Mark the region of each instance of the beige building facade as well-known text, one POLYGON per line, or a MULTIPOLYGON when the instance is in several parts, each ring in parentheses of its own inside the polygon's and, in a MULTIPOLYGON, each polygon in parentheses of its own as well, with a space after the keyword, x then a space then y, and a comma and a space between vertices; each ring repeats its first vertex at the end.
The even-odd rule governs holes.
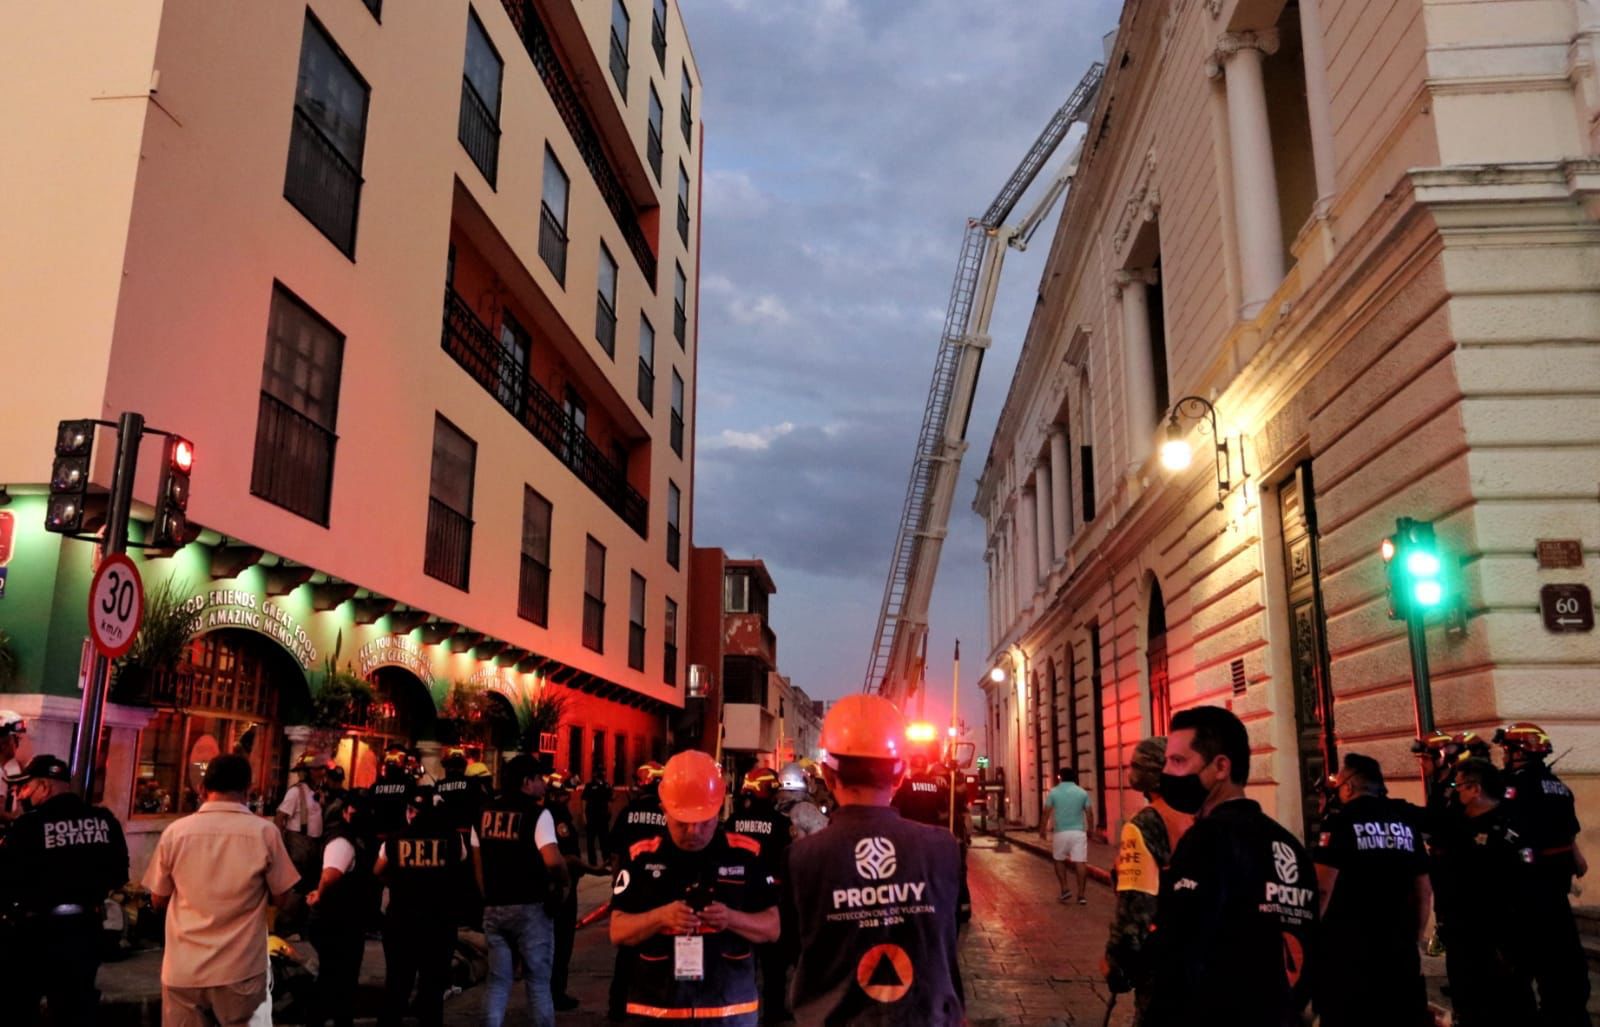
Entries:
MULTIPOLYGON (((557 730, 478 740, 501 750, 538 744, 561 767, 627 781, 637 761, 664 755, 668 714, 683 706, 688 541, 691 524, 702 133, 700 76, 677 4, 668 0, 458 0, 216 4, 204 0, 5 5, 6 161, 0 171, 0 348, 12 370, 13 391, 0 408, 0 473, 12 522, 0 617, 19 661, 0 703, 34 717, 33 747, 67 754, 76 718, 92 544, 43 531, 56 422, 132 411, 194 442, 190 545, 137 555, 149 593, 169 585, 191 617, 192 637, 177 668, 108 713, 106 800, 140 842, 193 804, 193 769, 209 752, 248 747, 269 809, 295 755, 329 742, 308 726, 332 667, 376 687, 376 705, 345 737, 448 741, 442 723, 505 719, 527 730, 529 705, 553 690, 570 700, 557 730)), ((147 441, 135 494, 134 541, 146 537, 160 447, 147 441)), ((107 483, 113 440, 101 430, 93 481, 107 483)))
POLYGON ((974 506, 987 525, 991 641, 985 744, 1006 774, 1013 815, 1033 823, 1051 766, 1076 765, 1111 827, 1142 805, 1122 775, 1133 745, 1186 705, 1227 704, 1248 724, 1254 748, 1250 792, 1289 827, 1305 830, 1328 759, 1353 750, 1379 757, 1398 792, 1420 798, 1412 683, 1404 625, 1389 618, 1380 542, 1403 516, 1429 521, 1462 564, 1464 631, 1434 623, 1427 632, 1437 724, 1452 732, 1532 719, 1550 730, 1593 848, 1600 838, 1600 635, 1548 631, 1539 612, 1543 585, 1600 583, 1600 228, 1597 224, 1600 10, 1585 0, 1468 3, 1404 0, 1133 0, 1124 5, 1082 154, 974 506), (1167 472, 1157 457, 1173 419, 1196 455, 1187 471, 1167 472), (1540 540, 1577 541, 1581 567, 1541 567, 1540 540))

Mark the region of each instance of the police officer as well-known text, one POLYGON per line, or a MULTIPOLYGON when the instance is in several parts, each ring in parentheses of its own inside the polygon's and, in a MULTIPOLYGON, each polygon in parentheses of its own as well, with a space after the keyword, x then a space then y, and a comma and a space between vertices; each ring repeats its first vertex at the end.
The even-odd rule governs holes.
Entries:
POLYGON ((609 838, 610 810, 614 789, 597 770, 588 783, 584 785, 582 792, 585 818, 585 830, 589 861, 599 863, 610 851, 609 838))
MULTIPOLYGON (((757 766, 745 775, 727 828, 734 833, 755 839, 760 847, 760 856, 781 890, 787 878, 788 849, 791 839, 789 818, 779 812, 775 800, 779 778, 777 772, 766 766, 757 766)), ((762 1021, 771 1024, 791 1019, 786 998, 788 968, 798 951, 794 943, 796 935, 796 916, 791 904, 780 900, 780 937, 776 942, 759 945, 757 951, 762 980, 762 1021)))
POLYGON ((17 791, 19 802, 28 810, 15 824, 0 847, 0 882, 17 890, 23 915, 19 930, 17 993, 8 996, 8 1009, 14 1001, 20 1024, 36 1023, 41 995, 47 1000, 52 1021, 61 1025, 93 1023, 98 997, 95 980, 100 961, 100 932, 105 898, 128 881, 128 850, 119 822, 104 808, 90 805, 71 790, 69 765, 52 755, 39 755, 28 763, 17 791))
POLYGON ((317 887, 306 898, 311 911, 308 934, 318 956, 315 1015, 309 1021, 319 1027, 330 1018, 337 1027, 346 1027, 353 1022, 355 999, 367 932, 376 920, 381 890, 373 871, 376 849, 362 822, 367 814, 364 796, 352 796, 329 807, 336 812, 325 818, 326 840, 322 855, 322 867, 317 887))
POLYGON ((776 941, 780 929, 776 885, 760 856, 756 839, 723 830, 719 824, 726 789, 720 767, 708 754, 692 750, 674 755, 664 769, 659 795, 668 821, 668 831, 631 844, 614 882, 610 936, 613 943, 640 953, 626 990, 626 1014, 636 1024, 685 1019, 729 1025, 755 1025, 759 1007, 753 946, 776 941))
POLYGON ((1155 935, 1153 996, 1144 1022, 1153 1025, 1228 1024, 1234 1027, 1273 1027, 1298 1022, 1309 996, 1308 955, 1317 913, 1315 870, 1302 845, 1243 793, 1249 775, 1250 741, 1243 723, 1227 709, 1203 705, 1179 712, 1171 720, 1160 793, 1174 809, 1197 817, 1178 843, 1159 901, 1155 935))
POLYGON ((824 720, 819 744, 826 752, 823 774, 839 804, 827 828, 793 843, 790 853, 791 889, 799 913, 800 955, 791 992, 792 1007, 798 1024, 961 1024, 964 1018, 964 1001, 957 957, 957 908, 960 883, 960 848, 949 831, 907 821, 890 803, 906 767, 902 754, 906 726, 897 708, 882 697, 856 694, 835 702, 824 720))
POLYGON ((1571 789, 1546 765, 1553 748, 1548 734, 1536 724, 1522 722, 1496 732, 1495 739, 1502 748, 1506 774, 1505 803, 1532 853, 1533 908, 1529 910, 1534 927, 1522 940, 1524 961, 1537 986, 1541 1025, 1588 1025, 1587 1005, 1590 989, 1587 966, 1569 897, 1574 877, 1584 877, 1588 864, 1576 840, 1580 830, 1571 789))
MULTIPOLYGON (((621 867, 627 853, 637 842, 666 834, 666 819, 659 800, 659 786, 664 768, 659 762, 647 761, 636 768, 631 800, 619 811, 606 836, 611 848, 607 851, 609 872, 615 874, 621 867)), ((634 959, 635 949, 618 946, 608 998, 608 1019, 621 1022, 625 1017, 626 980, 634 959)))
POLYGON ((398 1025, 405 1014, 414 985, 416 990, 415 1014, 423 1025, 441 1024, 443 995, 448 986, 458 912, 455 903, 440 898, 451 895, 461 864, 469 858, 467 846, 435 801, 431 788, 413 788, 406 806, 407 825, 381 843, 374 873, 388 886, 389 899, 383 931, 383 950, 387 970, 380 1025, 398 1025))
POLYGON ((409 811, 416 788, 415 782, 407 770, 406 747, 392 743, 385 751, 383 768, 380 777, 370 789, 371 829, 380 840, 404 830, 409 821, 409 811))
POLYGON ((554 914, 554 952, 549 989, 557 1012, 576 1010, 581 1003, 567 992, 577 919, 577 882, 586 874, 605 875, 609 872, 604 866, 583 860, 577 829, 570 805, 572 790, 572 776, 556 771, 547 776, 546 806, 552 817, 558 850, 563 858, 570 884, 554 914))
POLYGON ((1388 798, 1380 765, 1370 757, 1348 752, 1334 784, 1339 806, 1324 822, 1314 853, 1322 919, 1316 952, 1315 1005, 1324 1027, 1364 1024, 1371 1027, 1432 1025, 1417 947, 1429 918, 1431 899, 1427 856, 1423 845, 1422 810, 1407 802, 1388 798))
POLYGON ((779 789, 776 801, 777 810, 788 818, 791 838, 796 839, 815 834, 827 825, 828 819, 810 796, 810 778, 804 767, 797 761, 783 767, 779 774, 779 789))

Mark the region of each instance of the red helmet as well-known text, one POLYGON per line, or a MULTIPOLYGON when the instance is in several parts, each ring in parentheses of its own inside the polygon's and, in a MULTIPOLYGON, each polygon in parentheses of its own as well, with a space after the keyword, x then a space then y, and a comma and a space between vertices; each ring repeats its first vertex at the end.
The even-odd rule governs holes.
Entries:
POLYGON ((826 715, 821 731, 820 746, 824 751, 824 760, 830 763, 838 756, 899 760, 902 756, 902 741, 905 735, 905 721, 899 710, 889 701, 879 696, 863 694, 853 694, 835 702, 826 715))
POLYGON ((660 787, 661 806, 667 815, 680 822, 699 823, 714 819, 721 814, 726 789, 721 768, 709 754, 698 750, 687 750, 672 757, 663 770, 660 787))
POLYGON ((1496 731, 1495 742, 1509 753, 1515 751, 1530 755, 1545 756, 1554 750, 1548 734, 1539 726, 1530 722, 1519 722, 1496 731))
POLYGON ((570 791, 572 786, 572 775, 559 771, 554 771, 546 776, 547 787, 551 790, 565 792, 570 791))
POLYGON ((776 771, 766 766, 758 766, 747 773, 744 777, 741 788, 742 792, 751 793, 764 797, 770 797, 777 789, 779 777, 776 771))
POLYGON ((637 787, 646 788, 656 785, 661 781, 664 771, 664 766, 660 763, 653 760, 641 764, 636 768, 634 779, 637 787))

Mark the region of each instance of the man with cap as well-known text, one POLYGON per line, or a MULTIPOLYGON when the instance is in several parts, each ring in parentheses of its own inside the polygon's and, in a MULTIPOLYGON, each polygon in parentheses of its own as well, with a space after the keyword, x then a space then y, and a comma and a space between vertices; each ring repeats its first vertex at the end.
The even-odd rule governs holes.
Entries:
POLYGON ((1173 848, 1192 823, 1194 817, 1177 811, 1160 796, 1159 787, 1165 762, 1166 737, 1158 736, 1138 742, 1128 769, 1130 785, 1145 796, 1147 804, 1122 826, 1114 878, 1116 904, 1102 969, 1112 993, 1134 991, 1136 1015, 1141 1019, 1152 998, 1150 952, 1161 887, 1171 861, 1173 848))
POLYGON ((609 874, 605 866, 583 860, 577 830, 571 808, 571 776, 557 771, 547 775, 545 805, 553 821, 557 847, 565 865, 569 884, 554 912, 554 950, 549 989, 557 1012, 576 1010, 579 1001, 567 992, 571 958, 575 941, 577 914, 577 882, 587 874, 602 876, 609 874))
POLYGON ((780 931, 776 886, 753 838, 724 831, 719 824, 726 788, 720 766, 705 752, 690 750, 674 755, 663 770, 660 795, 668 832, 631 844, 614 882, 610 934, 613 944, 637 950, 639 957, 628 983, 625 1010, 631 1022, 643 1024, 665 1020, 690 1019, 743 1027, 757 1023, 759 1005, 753 946, 776 941, 780 931))
POLYGON ((17 758, 22 736, 26 734, 26 721, 21 715, 11 710, 0 710, 0 837, 4 834, 6 828, 21 812, 17 804, 16 794, 10 782, 14 778, 20 779, 24 771, 17 758))
POLYGON ((489 971, 484 1020, 486 1027, 500 1027, 513 985, 513 949, 522 960, 529 1013, 541 1027, 554 1024, 551 984, 554 938, 553 917, 569 884, 553 817, 542 803, 547 787, 533 756, 518 755, 503 767, 501 793, 482 807, 479 824, 484 901, 483 929, 488 946, 489 971))
POLYGON ((435 785, 435 793, 448 819, 465 835, 477 824, 482 793, 467 776, 468 763, 464 750, 459 747, 452 747, 447 750, 441 761, 445 777, 435 785))
POLYGON ((19 802, 26 810, 0 845, 0 883, 16 893, 23 915, 17 934, 17 990, 7 997, 16 1007, 19 1024, 37 1022, 40 997, 46 998, 52 1022, 63 1024, 92 1023, 98 996, 94 983, 100 960, 99 935, 106 895, 128 881, 128 849, 119 822, 104 808, 88 804, 71 790, 69 765, 52 755, 39 755, 29 762, 17 787, 19 802))
POLYGON ((1430 914, 1431 896, 1428 861, 1423 841, 1423 811, 1409 803, 1388 797, 1380 765, 1371 757, 1347 752, 1334 785, 1338 806, 1323 823, 1314 852, 1322 920, 1316 952, 1315 1006, 1324 1027, 1345 1027, 1356 1024, 1392 1024, 1409 1027, 1431 1023, 1418 950, 1430 914))
POLYGON ((964 1000, 957 958, 958 905, 961 871, 960 847, 950 831, 905 820, 890 804, 904 771, 905 722, 896 706, 879 696, 856 694, 835 702, 824 720, 820 740, 825 781, 839 803, 827 828, 793 843, 790 854, 791 889, 799 916, 800 956, 791 991, 791 1005, 798 1024, 927 1024, 940 1027, 964 1022, 964 1000))
MULTIPOLYGON (((608 832, 608 872, 614 875, 620 869, 628 851, 640 841, 664 835, 667 829, 666 817, 660 805, 659 789, 663 768, 659 762, 647 761, 636 768, 633 787, 628 803, 620 810, 608 832)), ((608 1019, 619 1022, 625 1018, 626 984, 637 952, 634 948, 618 947, 608 998, 608 1019)))

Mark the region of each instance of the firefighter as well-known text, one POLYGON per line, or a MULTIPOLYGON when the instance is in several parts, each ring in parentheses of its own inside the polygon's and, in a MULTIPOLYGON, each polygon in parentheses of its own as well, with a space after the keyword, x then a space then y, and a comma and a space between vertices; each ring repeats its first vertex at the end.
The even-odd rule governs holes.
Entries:
MULTIPOLYGON (((760 856, 781 889, 787 878, 788 849, 791 839, 789 819, 777 809, 775 799, 779 777, 770 767, 758 766, 745 775, 728 830, 755 839, 760 847, 760 856)), ((788 968, 797 952, 794 947, 796 916, 790 903, 780 900, 780 936, 777 941, 756 947, 762 978, 762 1019, 764 1023, 776 1023, 791 1019, 787 1006, 786 993, 788 968)))
POLYGON ((577 916, 577 883, 585 875, 607 875, 607 867, 583 860, 577 828, 570 805, 573 776, 557 771, 547 775, 546 806, 552 816, 558 849, 565 862, 570 885, 565 891, 563 900, 555 914, 554 933, 554 953, 551 978, 551 992, 555 1010, 559 1012, 576 1010, 580 1002, 567 992, 571 958, 574 946, 577 916))
POLYGON ((458 747, 449 748, 441 761, 445 777, 435 785, 435 791, 447 817, 463 833, 467 833, 477 824, 482 792, 467 775, 468 762, 464 750, 458 747))
POLYGON ((493 771, 486 763, 479 761, 468 762, 465 772, 466 777, 472 784, 471 786, 479 806, 494 795, 493 771))
POLYGON ((1546 765, 1553 748, 1548 734, 1536 724, 1522 722, 1496 732, 1495 742, 1502 747, 1505 776, 1505 804, 1532 852, 1533 920, 1540 927, 1523 938, 1525 965, 1537 985, 1541 1025, 1588 1024, 1587 1005, 1590 988, 1586 961, 1569 898, 1574 878, 1586 875, 1587 862, 1576 840, 1580 830, 1571 789, 1546 765))
POLYGON ((1316 879, 1313 864, 1300 843, 1244 793, 1249 776, 1250 742, 1245 726, 1231 711, 1213 705, 1179 711, 1171 720, 1160 793, 1174 809, 1197 817, 1178 843, 1157 907, 1152 998, 1144 1020, 1148 1025, 1228 1024, 1234 1027, 1273 1027, 1298 1022, 1309 997, 1307 953, 1316 921, 1316 879))
MULTIPOLYGON (((613 874, 618 872, 627 853, 638 842, 664 834, 667 828, 666 819, 659 799, 659 787, 664 769, 659 762, 647 761, 636 768, 630 800, 618 813, 607 835, 608 849, 608 871, 613 874)), ((623 1020, 628 975, 633 965, 635 953, 634 949, 618 946, 608 998, 608 1018, 613 1021, 623 1020)))
POLYGON ((721 829, 719 822, 726 790, 720 766, 706 753, 690 750, 674 755, 665 768, 660 786, 661 806, 667 818, 667 832, 631 844, 614 882, 610 934, 612 943, 640 954, 626 987, 626 1013, 634 1024, 686 1019, 744 1027, 756 1024, 759 1004, 752 947, 777 940, 780 927, 775 883, 761 858, 757 840, 721 829))
POLYGON ((905 724, 896 706, 879 696, 855 694, 834 703, 823 723, 820 744, 826 753, 823 772, 828 786, 839 803, 827 828, 793 843, 790 854, 791 894, 799 915, 800 956, 791 992, 791 1003, 797 1023, 908 1024, 954 1025, 964 1021, 964 1001, 957 957, 957 910, 960 885, 960 848, 949 831, 907 821, 890 804, 904 771, 905 724))
POLYGON ((971 905, 967 881, 967 852, 970 841, 967 822, 965 796, 958 792, 954 812, 952 816, 952 792, 949 772, 944 765, 920 752, 912 752, 908 760, 911 771, 896 792, 892 804, 906 819, 952 831, 960 843, 962 858, 962 881, 958 907, 958 922, 964 924, 970 919, 971 905))
POLYGON ((1323 824, 1314 854, 1322 920, 1317 944, 1315 1002, 1323 1027, 1369 1024, 1373 1027, 1431 1027, 1418 948, 1429 918, 1431 899, 1427 856, 1423 845, 1422 810, 1404 801, 1389 798, 1380 765, 1370 757, 1348 752, 1334 784, 1339 806, 1323 824))
POLYGON ((105 808, 88 804, 71 790, 69 765, 52 755, 34 756, 15 783, 19 802, 26 809, 0 846, 0 883, 17 890, 22 915, 16 930, 17 989, 6 997, 16 1019, 6 1022, 27 1025, 37 1022, 41 996, 47 1000, 51 1021, 60 1024, 92 1023, 99 995, 94 985, 100 962, 100 933, 106 896, 128 882, 128 850, 120 824, 105 808))
POLYGON ((799 762, 786 765, 779 773, 779 789, 775 804, 778 811, 788 818, 791 838, 796 839, 814 834, 827 826, 827 818, 810 798, 808 773, 799 762))
POLYGON ((1156 736, 1137 743, 1128 769, 1130 786, 1144 795, 1148 803, 1122 827, 1115 876, 1116 908, 1110 929, 1102 971, 1112 993, 1135 992, 1136 1019, 1141 1023, 1152 999, 1150 955, 1159 894, 1171 861, 1173 848, 1193 821, 1192 816, 1178 812, 1158 794, 1165 761, 1166 737, 1156 736))
POLYGON ((404 829, 408 822, 408 809, 416 789, 414 780, 407 771, 407 756, 405 746, 391 744, 386 748, 381 776, 370 790, 371 829, 378 838, 383 839, 404 829))

